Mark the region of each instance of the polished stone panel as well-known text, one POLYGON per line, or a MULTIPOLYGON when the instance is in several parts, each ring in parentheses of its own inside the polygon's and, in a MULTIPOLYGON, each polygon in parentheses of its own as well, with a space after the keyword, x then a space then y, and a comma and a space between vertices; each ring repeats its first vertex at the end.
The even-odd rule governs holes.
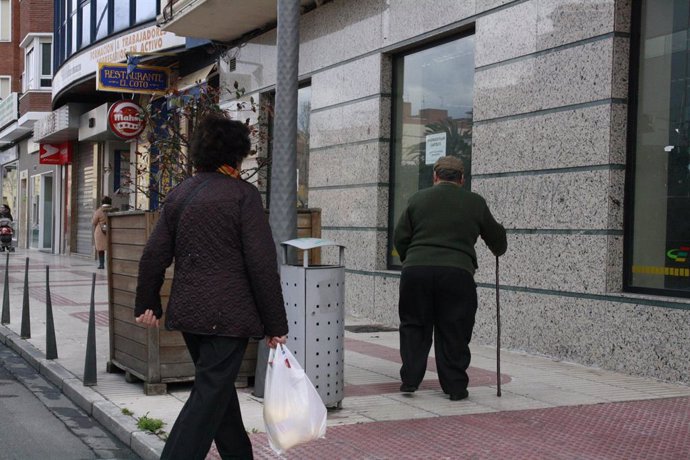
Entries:
POLYGON ((350 59, 357 58, 362 55, 381 48, 385 44, 386 32, 382 25, 382 18, 387 4, 379 0, 360 0, 354 5, 349 2, 330 2, 302 16, 300 22, 300 61, 299 70, 300 74, 310 73, 331 65, 350 59))
POLYGON ((624 249, 622 236, 607 236, 607 260, 606 283, 606 293, 617 293, 622 292, 623 286, 623 275, 624 271, 623 262, 623 253, 624 249))
POLYGON ((359 184, 366 183, 388 182, 388 178, 390 165, 388 161, 390 148, 389 143, 376 140, 371 142, 347 145, 334 146, 310 152, 309 165, 309 187, 359 184))
POLYGON ((534 0, 538 9, 537 32, 537 50, 544 50, 612 32, 614 31, 615 0, 534 0))
POLYGON ((374 316, 371 318, 378 324, 399 325, 398 305, 399 297, 399 276, 387 276, 383 271, 375 276, 375 290, 376 294, 374 308, 374 316))
POLYGON ((512 3, 517 3, 517 0, 475 0, 476 4, 475 11, 478 14, 483 13, 489 10, 500 6, 505 5, 512 3))
POLYGON ((386 90, 382 82, 384 80, 389 81, 390 68, 386 68, 382 61, 389 62, 388 58, 383 60, 381 54, 374 54, 318 73, 313 76, 312 81, 311 109, 315 110, 336 104, 345 103, 357 99, 374 95, 378 95, 386 90))
POLYGON ((613 50, 613 39, 604 39, 597 41, 541 55, 536 59, 534 86, 539 89, 535 93, 537 109, 545 109, 610 98, 612 89, 611 77, 612 73, 611 65, 613 50))
MULTIPOLYGON (((550 234, 509 234, 508 243, 508 251, 500 258, 501 282, 508 285, 553 290, 602 294, 607 293, 606 280, 608 265, 608 235, 550 234)), ((479 269, 475 275, 476 282, 491 283, 495 282, 495 257, 482 242, 477 244, 479 269)))
POLYGON ((611 106, 611 113, 610 128, 611 132, 610 143, 610 153, 609 162, 612 164, 626 164, 627 140, 628 114, 628 104, 617 103, 611 106))
POLYGON ((613 53, 612 90, 612 97, 622 99, 626 99, 628 95, 630 44, 629 38, 625 37, 618 37, 614 38, 613 53))
POLYGON ((387 17, 384 16, 384 29, 387 20, 388 26, 388 32, 385 43, 390 44, 402 41, 410 38, 467 18, 473 15, 475 11, 475 0, 465 0, 461 1, 453 0, 419 1, 397 1, 384 2, 388 4, 387 17))
POLYGON ((563 49, 550 53, 527 57, 501 65, 478 69, 475 75, 475 88, 474 117, 475 121, 526 113, 569 105, 601 100, 612 97, 612 73, 613 39, 603 39, 570 48, 563 49))
POLYGON ((345 285, 345 310, 346 314, 355 316, 369 318, 374 312, 375 297, 374 282, 374 277, 372 276, 346 272, 345 285))
POLYGON ((310 121, 310 148, 316 148, 390 137, 390 97, 383 97, 379 99, 369 99, 312 113, 310 121))
MULTIPOLYGON (((491 121, 475 124, 473 131, 473 143, 472 174, 480 174, 549 169, 608 164, 610 160, 614 134, 611 129, 612 106, 608 103, 595 106, 543 114, 536 114, 522 118, 491 121)), ((620 147, 625 148, 625 144, 619 144, 620 138, 616 132, 616 155, 620 154, 620 147)))
POLYGON ((608 206, 609 220, 607 225, 609 229, 623 230, 623 225, 625 182, 625 170, 610 170, 609 175, 608 206))
MULTIPOLYGON (((378 245, 377 232, 375 229, 323 229, 322 234, 323 238, 333 241, 346 247, 345 254, 346 265, 349 269, 371 271, 376 269, 377 259, 377 243, 378 245)), ((332 251, 322 251, 322 263, 327 264, 337 264, 338 258, 338 252, 334 250, 332 251)))
MULTIPOLYGON (((589 299, 513 291, 501 289, 502 347, 549 355, 555 358, 632 374, 672 381, 684 381, 690 373, 690 317, 688 311, 611 301, 589 299)), ((477 343, 495 344, 495 290, 479 288, 480 303, 473 338, 477 343)))
POLYGON ((632 11, 632 4, 633 0, 616 0, 615 15, 615 30, 621 32, 630 32, 632 11))
MULTIPOLYGON (((609 220, 610 182, 610 170, 593 170, 562 173, 483 178, 475 178, 472 182, 472 189, 485 198, 495 216, 509 228, 526 229, 606 229, 614 223, 609 220)), ((620 228, 617 223, 615 229, 620 228)))
POLYGON ((383 227, 387 226, 388 212, 388 187, 371 186, 310 190, 309 195, 309 207, 322 208, 322 225, 328 227, 383 227))
POLYGON ((475 66, 479 67, 536 52, 537 48, 536 32, 537 28, 537 5, 535 1, 529 1, 478 18, 476 26, 476 43, 475 66))
POLYGON ((482 69, 478 69, 475 74, 474 99, 474 108, 473 119, 478 121, 523 113, 527 113, 537 110, 534 84, 536 59, 531 58, 514 61, 499 66, 482 69))

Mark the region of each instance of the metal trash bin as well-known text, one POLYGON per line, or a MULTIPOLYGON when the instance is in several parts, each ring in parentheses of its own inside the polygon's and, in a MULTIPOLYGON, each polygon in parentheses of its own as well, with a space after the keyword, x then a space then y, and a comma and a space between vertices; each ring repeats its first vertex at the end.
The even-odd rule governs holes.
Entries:
POLYGON ((345 272, 344 247, 332 241, 316 238, 299 238, 281 243, 283 250, 283 263, 280 269, 281 282, 289 327, 287 346, 302 366, 321 397, 326 407, 340 408, 344 393, 344 292, 345 272), (339 246, 339 265, 308 265, 308 250, 325 246, 339 246), (287 264, 287 254, 289 245, 304 251, 302 266, 287 264))

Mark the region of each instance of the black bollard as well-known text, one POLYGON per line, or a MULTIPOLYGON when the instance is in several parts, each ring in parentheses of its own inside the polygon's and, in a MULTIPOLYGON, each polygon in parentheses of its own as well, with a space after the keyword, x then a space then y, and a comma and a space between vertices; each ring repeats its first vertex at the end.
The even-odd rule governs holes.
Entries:
POLYGON ((96 350, 95 327, 95 292, 96 274, 93 272, 92 281, 92 286, 88 327, 84 373, 83 382, 83 386, 93 386, 97 384, 97 367, 96 350))
POLYGON ((9 289, 9 275, 8 277, 9 269, 9 251, 6 258, 6 265, 4 281, 4 287, 2 309, 2 313, 0 321, 1 324, 10 324, 10 312, 9 289))
POLYGON ((58 358, 57 350, 56 337, 53 317, 52 304, 49 283, 49 266, 46 266, 46 359, 50 360, 58 358))
POLYGON ((31 338, 30 325, 30 318, 29 295, 28 280, 29 260, 28 256, 26 259, 25 274, 23 294, 22 318, 21 323, 20 337, 24 339, 31 338))

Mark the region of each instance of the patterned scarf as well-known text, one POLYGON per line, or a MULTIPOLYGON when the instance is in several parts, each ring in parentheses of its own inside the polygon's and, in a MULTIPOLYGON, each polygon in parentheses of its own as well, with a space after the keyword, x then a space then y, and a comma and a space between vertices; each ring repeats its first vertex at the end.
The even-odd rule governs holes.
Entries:
POLYGON ((219 167, 218 167, 216 171, 228 176, 230 176, 234 178, 240 178, 240 171, 227 164, 224 164, 219 167))

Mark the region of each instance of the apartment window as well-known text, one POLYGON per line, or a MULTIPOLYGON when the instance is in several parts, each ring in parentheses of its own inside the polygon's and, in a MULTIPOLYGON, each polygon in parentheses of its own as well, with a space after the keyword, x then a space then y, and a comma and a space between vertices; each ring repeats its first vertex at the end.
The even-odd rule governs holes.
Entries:
POLYGON ((42 42, 40 45, 41 52, 40 71, 40 88, 48 88, 52 86, 52 43, 48 42, 42 42))
POLYGON ((11 41, 11 26, 12 22, 11 15, 11 0, 0 0, 0 41, 11 41))
POLYGON ((57 68, 75 52, 118 32, 131 28, 137 25, 155 21, 156 16, 160 10, 160 0, 61 0, 55 4, 55 23, 56 49, 55 68, 57 68))
POLYGON ((0 100, 3 100, 10 94, 11 90, 11 77, 7 76, 0 76, 0 100))
POLYGON ((631 143, 629 167, 628 211, 626 223, 626 288, 632 291, 690 297, 690 185, 690 60, 688 52, 690 13, 687 0, 670 0, 662 2, 643 0, 637 6, 634 46, 633 79, 636 84, 631 85, 631 143))
POLYGON ((34 51, 34 47, 32 46, 26 50, 25 55, 25 65, 24 80, 23 84, 24 88, 24 91, 35 89, 35 73, 34 51))
POLYGON ((49 37, 41 36, 43 37, 36 37, 26 45, 25 56, 25 65, 23 87, 24 91, 50 88, 52 84, 52 44, 49 37))
MULTIPOLYGON (((310 84, 305 84, 298 89, 296 165, 297 185, 297 206, 300 208, 308 208, 308 194, 309 188, 308 184, 309 170, 310 121, 311 107, 311 88, 310 84)), ((262 104, 266 106, 267 110, 263 110, 267 125, 267 154, 270 159, 272 154, 274 129, 273 110, 275 106, 275 92, 262 94, 262 104)), ((268 184, 270 189, 270 180, 268 184)))
POLYGON ((468 35, 405 53, 394 57, 393 134, 391 158, 391 203, 389 215, 389 242, 388 263, 391 268, 399 268, 401 263, 393 245, 393 234, 394 228, 411 195, 420 190, 431 186, 433 165, 439 157, 447 155, 456 156, 463 160, 465 168, 465 187, 470 189, 471 170, 472 120, 474 69, 474 35, 468 35))

